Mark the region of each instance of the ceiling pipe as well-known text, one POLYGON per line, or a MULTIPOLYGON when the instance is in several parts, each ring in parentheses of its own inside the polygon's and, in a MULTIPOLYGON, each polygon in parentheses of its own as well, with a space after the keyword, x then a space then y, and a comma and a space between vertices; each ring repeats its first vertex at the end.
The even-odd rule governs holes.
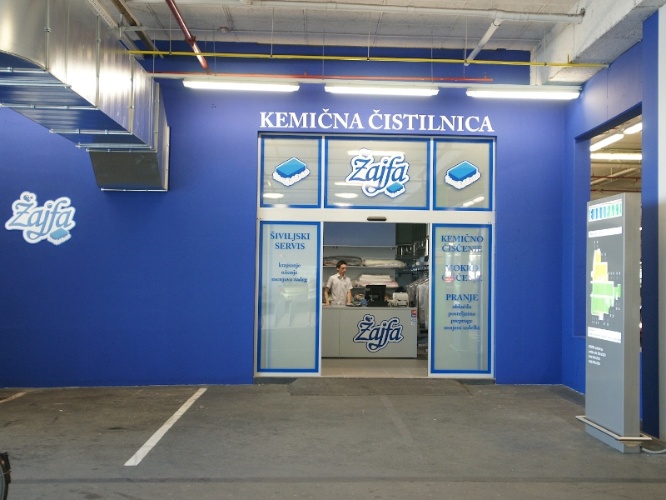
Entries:
POLYGON ((468 67, 470 63, 483 48, 484 47, 501 24, 503 20, 495 19, 490 26, 473 51, 469 55, 466 59, 464 65, 468 67))
MULTIPOLYGON (((137 55, 178 56, 201 56, 225 58, 292 60, 339 61, 384 62, 428 63, 464 64, 468 59, 428 58, 410 58, 359 56, 336 56, 316 55, 282 54, 207 52, 202 52, 195 54, 188 52, 128 50, 128 54, 137 55)), ((578 63, 568 62, 564 63, 554 62, 529 61, 472 60, 469 64, 490 65, 557 67, 578 68, 608 68, 609 64, 599 63, 578 63)))
POLYGON ((185 41, 190 45, 201 65, 206 73, 210 73, 211 72, 207 62, 197 44, 196 39, 189 30, 174 0, 165 0, 185 37, 185 41))
POLYGON ((407 83, 432 83, 455 86, 457 84, 461 84, 466 87, 469 83, 493 83, 494 79, 486 77, 475 78, 467 77, 422 77, 368 76, 297 74, 270 74, 248 73, 212 73, 202 78, 201 73, 191 72, 163 72, 149 71, 155 78, 180 79, 191 77, 206 81, 223 80, 287 80, 302 83, 324 83, 331 81, 350 83, 358 81, 380 83, 384 82, 407 83))
POLYGON ((617 178, 620 178, 625 174, 632 172, 636 170, 636 168, 629 168, 618 172, 610 174, 609 176, 605 176, 602 178, 596 178, 593 182, 592 180, 591 185, 598 184, 604 182, 608 182, 609 179, 615 179, 620 180, 617 178))

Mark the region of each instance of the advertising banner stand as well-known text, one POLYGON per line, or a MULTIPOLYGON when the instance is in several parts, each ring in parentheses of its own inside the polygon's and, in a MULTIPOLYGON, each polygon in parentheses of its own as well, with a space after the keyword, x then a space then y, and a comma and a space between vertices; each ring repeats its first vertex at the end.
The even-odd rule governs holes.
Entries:
POLYGON ((639 395, 640 343, 640 294, 641 214, 640 195, 625 193, 589 202, 587 207, 586 324, 586 415, 577 418, 585 423, 586 432, 619 451, 626 453, 640 453, 640 442, 652 439, 640 433, 639 395))

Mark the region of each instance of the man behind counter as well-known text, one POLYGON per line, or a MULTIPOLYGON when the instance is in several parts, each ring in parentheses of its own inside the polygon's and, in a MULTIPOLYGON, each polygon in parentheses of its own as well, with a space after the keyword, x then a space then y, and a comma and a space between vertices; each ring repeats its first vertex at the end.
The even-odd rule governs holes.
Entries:
POLYGON ((346 261, 341 260, 337 262, 336 267, 338 273, 329 277, 324 290, 324 305, 350 305, 352 302, 352 296, 351 292, 352 286, 351 280, 345 276, 347 267, 346 261))

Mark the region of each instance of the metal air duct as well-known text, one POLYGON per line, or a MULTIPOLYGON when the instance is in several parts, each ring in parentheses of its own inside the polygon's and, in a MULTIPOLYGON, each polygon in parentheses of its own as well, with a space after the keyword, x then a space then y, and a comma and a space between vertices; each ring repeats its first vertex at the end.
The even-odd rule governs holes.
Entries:
POLYGON ((104 190, 147 191, 166 191, 168 187, 169 130, 158 86, 150 76, 126 50, 86 0, 0 0, 0 106, 9 107, 87 150, 90 155, 98 186, 104 190))

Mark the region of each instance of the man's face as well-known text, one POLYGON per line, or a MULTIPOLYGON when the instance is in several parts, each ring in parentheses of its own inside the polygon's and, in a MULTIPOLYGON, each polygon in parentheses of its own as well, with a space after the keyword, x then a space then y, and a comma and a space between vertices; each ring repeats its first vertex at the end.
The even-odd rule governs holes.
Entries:
POLYGON ((339 266, 338 269, 340 276, 345 276, 346 271, 347 267, 345 264, 343 264, 339 266))

